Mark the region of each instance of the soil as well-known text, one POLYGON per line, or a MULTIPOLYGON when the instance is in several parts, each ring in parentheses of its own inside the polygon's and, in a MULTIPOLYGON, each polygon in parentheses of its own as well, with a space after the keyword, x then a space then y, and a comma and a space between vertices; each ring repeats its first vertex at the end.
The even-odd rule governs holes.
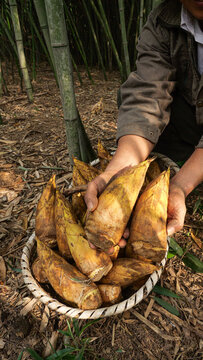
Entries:
MULTIPOLYGON (((33 296, 24 283, 20 263, 23 247, 34 230, 36 206, 45 185, 53 173, 57 173, 57 185, 62 192, 70 186, 72 174, 66 142, 65 128, 59 91, 52 73, 45 64, 41 64, 37 74, 37 79, 33 82, 34 102, 29 104, 25 92, 20 88, 17 73, 13 79, 9 70, 6 79, 9 94, 0 98, 0 113, 2 120, 0 127, 0 245, 0 360, 16 360, 24 348, 32 348, 44 358, 50 349, 49 341, 56 350, 64 348, 64 337, 58 330, 67 330, 67 318, 49 309, 33 296)), ((190 268, 185 266, 181 259, 176 256, 168 260, 159 284, 181 296, 180 299, 158 295, 153 292, 144 300, 130 310, 116 316, 100 319, 84 331, 84 338, 90 338, 89 350, 85 352, 84 359, 96 359, 115 360, 120 359, 137 360, 154 359, 167 360, 171 359, 194 360, 202 360, 203 348, 203 301, 202 274, 193 272, 190 268), (179 310, 179 317, 167 311, 154 300, 154 295, 165 300, 179 310)), ((83 85, 81 86, 75 74, 75 90, 78 109, 92 145, 96 152, 98 138, 109 151, 114 151, 116 147, 117 93, 120 83, 119 73, 115 72, 108 73, 108 81, 104 81, 101 71, 92 70, 94 84, 89 80, 85 72, 81 69, 83 85)), ((202 213, 197 205, 203 197, 203 188, 201 184, 187 199, 187 213, 184 229, 173 236, 180 245, 202 260, 202 246, 203 230, 202 213)), ((24 352, 21 359, 32 359, 28 352, 24 352)), ((88 323, 88 320, 79 320, 80 328, 88 323)), ((72 329, 74 324, 69 319, 72 329)))

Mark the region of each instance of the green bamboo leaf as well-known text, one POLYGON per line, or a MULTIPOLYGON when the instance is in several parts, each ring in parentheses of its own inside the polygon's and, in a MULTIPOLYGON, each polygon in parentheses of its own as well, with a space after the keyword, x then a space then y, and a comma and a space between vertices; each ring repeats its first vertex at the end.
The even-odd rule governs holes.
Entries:
POLYGON ((201 210, 201 208, 203 205, 202 206, 202 201, 200 198, 195 202, 193 210, 193 216, 200 208, 201 210))
POLYGON ((31 355, 34 360, 45 360, 39 356, 34 350, 30 348, 27 348, 23 350, 22 351, 19 356, 17 360, 21 360, 22 358, 23 352, 26 351, 31 355))
POLYGON ((74 338, 71 327, 70 323, 67 319, 68 331, 69 331, 69 335, 74 341, 74 338))
POLYGON ((93 324, 99 321, 100 321, 100 319, 97 319, 93 320, 89 322, 85 325, 84 325, 80 331, 79 337, 80 336, 81 336, 84 331, 93 324))
POLYGON ((85 349, 85 345, 75 357, 75 360, 84 360, 84 357, 83 357, 85 349))
POLYGON ((170 240, 170 247, 175 253, 181 257, 182 255, 183 257, 184 252, 183 250, 178 244, 175 240, 175 239, 171 237, 170 240))
POLYGON ((186 266, 190 267, 192 270, 198 273, 203 273, 203 262, 198 259, 197 257, 190 253, 186 253, 182 259, 182 260, 186 266))
POLYGON ((154 297, 154 300, 160 305, 172 314, 178 316, 179 316, 179 311, 169 303, 160 298, 156 297, 154 297))
POLYGON ((184 251, 177 243, 174 238, 170 238, 170 248, 172 248, 175 253, 181 257, 182 257, 182 260, 186 266, 190 267, 193 271, 201 273, 203 273, 203 262, 198 259, 197 257, 190 253, 186 253, 184 256, 184 251))
POLYGON ((73 317, 72 323, 73 321, 73 326, 76 336, 79 337, 80 333, 80 329, 78 320, 74 318, 73 317))
POLYGON ((17 359, 17 360, 21 360, 22 358, 22 357, 24 350, 22 350, 17 359))
MULTIPOLYGON (((49 355, 51 356, 46 357, 46 360, 60 360, 64 358, 65 356, 67 360, 72 359, 68 356, 67 358, 67 355, 70 355, 74 353, 74 352, 79 349, 77 349, 73 347, 68 346, 70 347, 56 351, 54 354, 49 355)), ((74 357, 75 359, 75 356, 74 357)))
POLYGON ((174 252, 170 251, 168 251, 167 257, 168 259, 173 258, 176 254, 174 252))
POLYGON ((180 296, 166 288, 162 287, 158 285, 155 285, 153 289, 153 291, 157 293, 158 294, 170 297, 179 298, 180 298, 180 296))

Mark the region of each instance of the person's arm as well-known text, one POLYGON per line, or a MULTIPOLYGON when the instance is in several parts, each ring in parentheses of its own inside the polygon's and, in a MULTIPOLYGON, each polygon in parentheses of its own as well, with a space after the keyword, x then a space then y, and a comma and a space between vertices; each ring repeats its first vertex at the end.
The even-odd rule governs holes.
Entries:
POLYGON ((169 236, 178 231, 183 227, 186 212, 185 199, 191 192, 199 184, 203 181, 203 148, 197 148, 175 176, 171 179, 170 186, 169 194, 168 211, 168 219, 167 232, 169 236))

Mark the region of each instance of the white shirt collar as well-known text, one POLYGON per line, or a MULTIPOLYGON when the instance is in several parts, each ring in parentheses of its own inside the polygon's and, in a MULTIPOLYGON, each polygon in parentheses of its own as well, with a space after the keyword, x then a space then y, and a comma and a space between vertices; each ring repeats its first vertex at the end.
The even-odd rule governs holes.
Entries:
POLYGON ((181 15, 181 28, 191 33, 194 37, 195 41, 201 44, 203 44, 203 33, 201 29, 200 28, 198 21, 185 9, 183 5, 182 4, 181 15))

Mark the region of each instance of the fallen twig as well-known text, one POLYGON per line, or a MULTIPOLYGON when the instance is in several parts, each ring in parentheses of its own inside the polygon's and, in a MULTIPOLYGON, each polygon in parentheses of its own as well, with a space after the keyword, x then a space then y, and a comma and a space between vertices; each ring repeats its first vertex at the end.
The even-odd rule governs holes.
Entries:
POLYGON ((87 184, 83 185, 77 186, 74 187, 63 191, 63 194, 66 196, 79 192, 83 192, 87 190, 87 184))
MULTIPOLYGON (((10 99, 4 102, 1 102, 1 106, 6 104, 14 102, 20 100, 25 100, 27 99, 27 95, 23 96, 16 97, 12 99, 10 99)), ((41 93, 35 94, 35 97, 40 96, 42 96, 48 94, 48 92, 43 92, 41 93)))
POLYGON ((180 337, 170 336, 168 335, 163 333, 157 326, 152 323, 147 319, 136 311, 137 310, 132 309, 131 312, 132 313, 141 321, 150 328, 157 334, 163 338, 164 339, 170 341, 176 341, 181 339, 180 337))
POLYGON ((157 310, 165 315, 170 318, 177 322, 178 324, 188 329, 192 332, 195 333, 202 338, 203 338, 203 332, 189 325, 184 321, 175 315, 174 315, 170 313, 166 310, 160 306, 156 304, 154 305, 157 310))

